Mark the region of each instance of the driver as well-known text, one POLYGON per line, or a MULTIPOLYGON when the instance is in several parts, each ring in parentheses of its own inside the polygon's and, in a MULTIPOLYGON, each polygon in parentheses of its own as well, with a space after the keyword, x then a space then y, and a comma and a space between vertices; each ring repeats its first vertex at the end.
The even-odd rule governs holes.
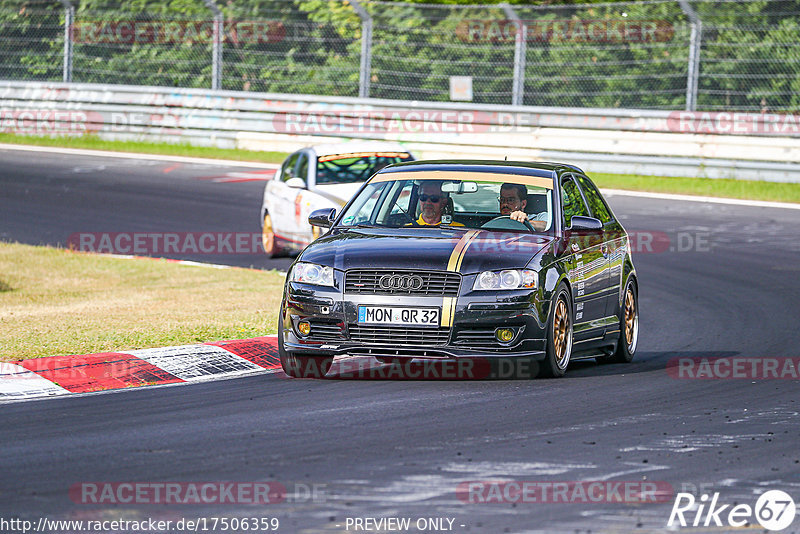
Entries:
MULTIPOLYGON (((424 226, 441 224, 443 211, 449 200, 449 193, 442 192, 442 182, 438 181, 424 181, 420 186, 419 199, 421 207, 420 217, 416 220, 416 224, 424 226)), ((452 226, 463 226, 463 224, 453 221, 449 223, 452 226)))
POLYGON ((532 227, 538 231, 542 231, 547 227, 548 211, 532 214, 526 214, 524 210, 527 204, 527 189, 523 184, 505 183, 501 187, 500 192, 500 196, 498 197, 501 215, 508 216, 513 220, 523 222, 527 218, 532 227))

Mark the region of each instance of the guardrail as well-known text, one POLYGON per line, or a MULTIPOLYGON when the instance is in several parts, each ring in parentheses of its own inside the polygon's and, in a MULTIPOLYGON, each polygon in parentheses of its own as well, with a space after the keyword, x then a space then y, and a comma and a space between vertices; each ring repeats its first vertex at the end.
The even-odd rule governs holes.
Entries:
POLYGON ((54 135, 80 135, 92 132, 103 138, 184 141, 199 145, 288 152, 305 145, 353 139, 394 140, 425 157, 471 157, 484 159, 563 160, 582 166, 589 172, 766 180, 800 183, 800 117, 792 115, 609 109, 596 109, 482 105, 446 102, 441 103, 220 91, 174 88, 87 84, 41 83, 0 81, 0 131, 54 135))

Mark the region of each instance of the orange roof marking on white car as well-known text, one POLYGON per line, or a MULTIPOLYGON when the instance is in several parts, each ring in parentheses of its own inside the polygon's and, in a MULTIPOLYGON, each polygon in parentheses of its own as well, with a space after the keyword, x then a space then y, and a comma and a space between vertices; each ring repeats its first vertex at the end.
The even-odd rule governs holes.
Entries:
POLYGON ((319 156, 317 161, 322 162, 335 160, 339 159, 358 158, 371 157, 406 158, 410 157, 410 154, 406 152, 356 152, 354 153, 348 153, 319 156))
POLYGON ((511 183, 536 186, 551 189, 553 188, 553 179, 526 175, 485 172, 467 171, 399 171, 397 172, 388 172, 374 176, 369 183, 374 183, 399 180, 467 180, 511 183))

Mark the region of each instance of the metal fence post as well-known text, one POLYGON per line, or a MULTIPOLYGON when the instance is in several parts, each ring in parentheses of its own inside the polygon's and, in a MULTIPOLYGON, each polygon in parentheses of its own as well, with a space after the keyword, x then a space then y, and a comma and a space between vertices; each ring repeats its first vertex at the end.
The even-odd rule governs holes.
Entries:
POLYGON ((512 89, 512 105, 523 105, 525 76, 526 54, 527 30, 527 26, 519 17, 512 7, 506 3, 501 4, 501 6, 508 17, 515 22, 517 27, 515 43, 514 62, 512 89))
POLYGON ((687 79, 686 102, 686 111, 695 111, 697 106, 698 85, 699 79, 700 54, 702 43, 702 21, 697 13, 692 7, 687 0, 677 0, 681 8, 690 20, 691 26, 689 57, 687 79))
POLYGON ((214 16, 213 33, 212 58, 212 90, 221 90, 222 66, 223 61, 222 52, 224 33, 224 29, 223 25, 224 21, 222 12, 216 5, 213 0, 204 0, 205 5, 210 9, 214 16))
POLYGON ((361 55, 359 81, 359 98, 368 98, 370 87, 371 63, 372 33, 372 18, 363 6, 356 0, 349 0, 350 5, 351 4, 361 20, 362 24, 361 49, 361 55))
POLYGON ((63 57, 63 82, 68 83, 72 81, 72 61, 73 57, 72 36, 72 28, 74 20, 75 9, 70 0, 60 0, 65 10, 64 54, 63 57))

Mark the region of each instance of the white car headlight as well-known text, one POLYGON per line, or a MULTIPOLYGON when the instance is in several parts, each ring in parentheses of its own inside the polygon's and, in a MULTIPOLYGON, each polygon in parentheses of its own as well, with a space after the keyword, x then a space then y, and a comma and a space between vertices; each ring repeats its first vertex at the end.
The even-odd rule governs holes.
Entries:
POLYGON ((520 270, 486 271, 480 273, 476 278, 473 286, 473 290, 502 290, 525 289, 536 289, 536 271, 525 269, 520 270))
POLYGON ((300 262, 295 264, 292 269, 291 280, 295 282, 334 287, 333 269, 329 266, 325 266, 309 263, 300 262))

